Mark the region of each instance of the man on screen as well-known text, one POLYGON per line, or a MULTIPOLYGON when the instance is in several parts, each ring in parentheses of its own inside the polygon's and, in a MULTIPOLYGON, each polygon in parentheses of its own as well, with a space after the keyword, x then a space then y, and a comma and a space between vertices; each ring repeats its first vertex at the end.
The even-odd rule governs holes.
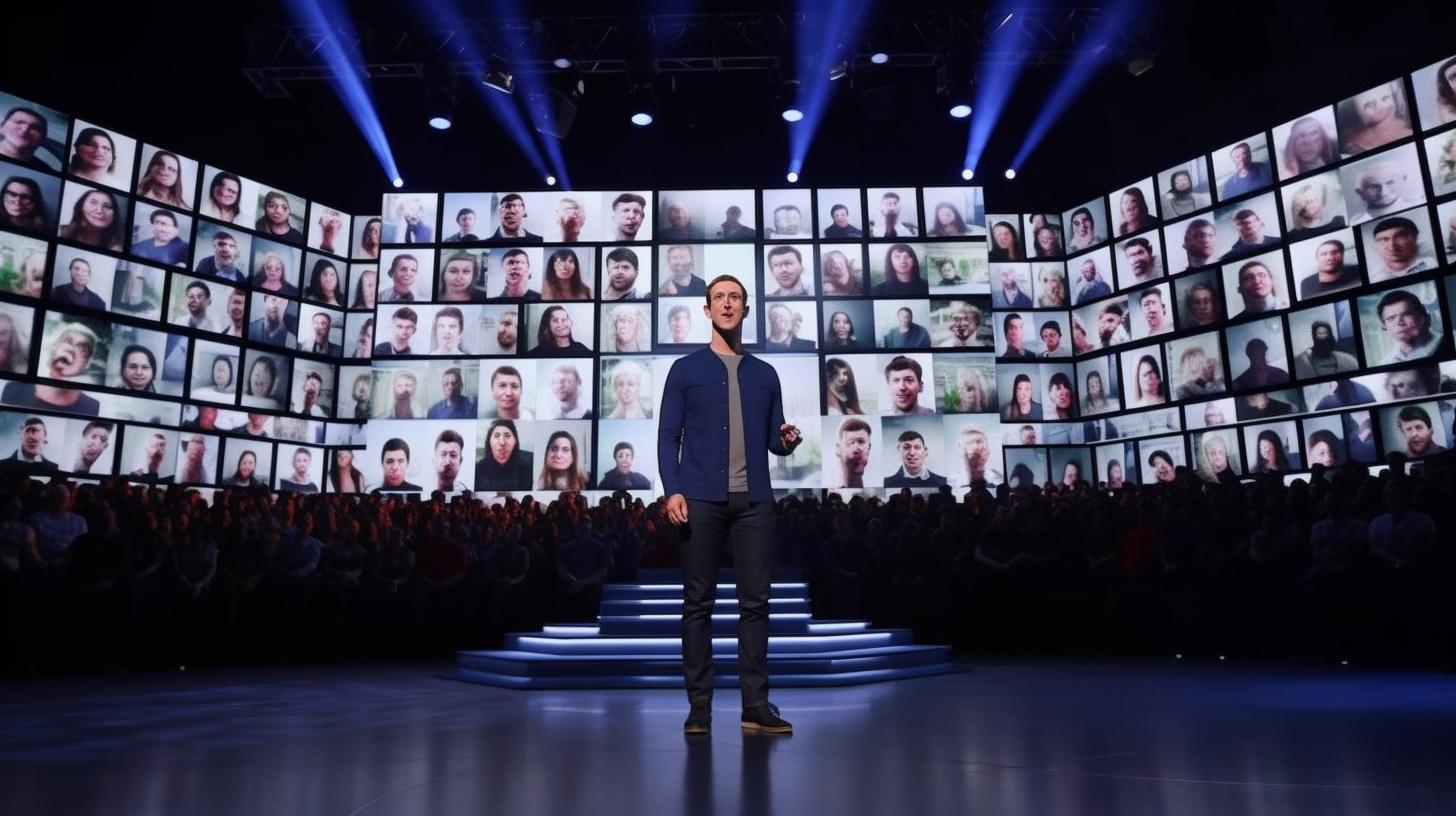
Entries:
POLYGON ((308 449, 300 447, 295 449, 292 458, 292 471, 288 477, 280 477, 278 487, 279 491, 287 491, 303 493, 319 493, 318 485, 309 478, 309 473, 312 463, 312 454, 308 449))
POLYGON ((1216 228, 1213 223, 1202 218, 1192 220, 1186 227, 1183 244, 1187 260, 1187 269, 1194 269, 1216 263, 1215 255, 1217 244, 1216 228))
POLYGON ((979 484, 1001 484, 1004 480, 1001 471, 991 466, 990 459, 991 448, 989 440, 982 429, 969 425, 963 425, 957 434, 958 440, 957 445, 962 465, 956 469, 951 478, 957 486, 970 487, 979 484))
POLYGON ((222 330, 207 313, 211 305, 210 288, 204 283, 200 281, 193 281, 186 286, 184 293, 186 310, 188 314, 186 324, 190 328, 208 332, 218 332, 222 330))
POLYGON ((1433 427, 1429 413, 1422 406, 1414 405, 1401 409, 1397 417, 1399 429, 1406 445, 1405 455, 1414 458, 1421 458, 1444 452, 1448 449, 1434 440, 1433 427))
POLYGON ((846 205, 837 203, 832 206, 830 213, 832 223, 823 230, 825 238, 834 239, 847 239, 864 237, 861 229, 851 224, 849 220, 850 214, 849 209, 846 205))
POLYGON ((435 489, 448 493, 455 493, 470 489, 458 479, 463 460, 464 439, 456 430, 445 429, 437 437, 434 445, 435 489))
POLYGON ((898 355, 893 358, 884 371, 891 404, 891 413, 897 415, 935 415, 934 409, 919 405, 919 398, 924 388, 921 364, 917 361, 904 355, 898 355))
POLYGON ((460 367, 447 368, 442 376, 441 387, 443 398, 429 408, 427 412, 427 419, 475 419, 477 414, 477 405, 476 400, 463 395, 463 377, 460 367))
POLYGON ((51 298, 53 302, 61 305, 87 308, 98 310, 106 310, 106 302, 88 288, 92 272, 90 263, 82 258, 74 258, 68 266, 70 284, 54 286, 51 298))
POLYGON ((236 337, 240 339, 244 337, 245 333, 244 321, 247 298, 246 291, 234 287, 229 294, 227 311, 230 324, 222 333, 226 336, 236 337))
POLYGON ((670 307, 668 315, 668 321, 669 337, 667 342, 673 344, 681 344, 689 342, 689 338, 691 331, 691 314, 686 306, 680 304, 670 307))
POLYGON ((318 311, 311 318, 312 337, 308 339, 299 341, 298 347, 300 351, 337 357, 342 356, 342 349, 341 344, 330 342, 329 338, 332 327, 332 317, 328 312, 318 311))
POLYGON ((1359 266, 1345 263, 1346 251, 1344 243, 1336 238, 1321 242, 1315 249, 1316 265, 1315 274, 1304 278, 1300 283, 1300 298, 1306 299, 1356 286, 1361 283, 1359 266))
POLYGON ((913 237, 919 236, 916 224, 901 222, 901 200, 899 194, 893 191, 888 191, 882 194, 880 205, 880 218, 872 224, 872 236, 878 238, 913 237))
POLYGON ((1074 285, 1074 304, 1080 306, 1111 294, 1111 287, 1102 276, 1094 259, 1090 257, 1083 259, 1080 264, 1079 275, 1074 285))
POLYGON ((1168 317, 1162 291, 1155 287, 1150 287, 1140 292, 1139 301, 1147 329, 1145 337, 1154 336, 1167 333, 1173 330, 1172 324, 1168 317))
POLYGON ((815 341, 795 336, 795 314, 784 304, 775 303, 768 308, 769 335, 764 341, 765 351, 815 351, 815 341))
POLYGON ((1062 330, 1059 323, 1055 320, 1046 320, 1039 329, 1039 335, 1043 343, 1044 349, 1040 357, 1053 357, 1066 356, 1066 352, 1061 348, 1062 336, 1062 330))
POLYGON ((396 309, 391 317, 392 329, 392 336, 390 340, 377 344, 373 350, 374 357, 412 354, 411 340, 417 329, 418 315, 412 308, 406 306, 396 309))
POLYGON ((1349 223, 1355 225, 1377 219, 1394 212, 1417 206, 1422 202, 1408 199, 1404 195, 1408 180, 1405 170, 1395 161, 1379 161, 1364 169, 1358 176, 1355 191, 1366 211, 1353 216, 1349 223))
POLYGON ((445 238, 444 242, 450 243, 479 241, 478 237, 474 232, 477 216, 476 211, 471 208, 461 208, 457 213, 455 221, 458 227, 458 231, 445 238))
POLYGON ((383 475, 382 483, 371 492, 420 492, 420 486, 410 483, 406 480, 410 457, 410 449, 408 443, 399 438, 391 438, 384 444, 381 456, 381 463, 383 475))
POLYGON ((495 298, 500 299, 535 302, 541 300, 540 293, 528 287, 533 276, 529 256, 525 250, 514 248, 506 252, 502 260, 504 285, 502 290, 495 298))
POLYGON ((317 403, 323 389, 323 377, 316 371, 309 371, 305 377, 300 388, 299 404, 294 408, 295 412, 321 419, 327 418, 327 412, 317 403))
POLYGON ((1397 277, 1429 271, 1438 267, 1434 256, 1420 254, 1419 231, 1415 223, 1409 218, 1398 216, 1385 219, 1377 223, 1371 235, 1379 261, 1372 265, 1371 282, 1376 283, 1397 277))
POLYGON ((1294 363, 1296 378, 1305 379, 1352 371, 1358 368, 1358 363, 1354 356, 1336 349, 1336 339, 1334 330, 1330 323, 1321 320, 1313 322, 1311 326, 1311 347, 1295 357, 1294 363))
POLYGON ((1128 240, 1123 244, 1122 249, 1128 265, 1128 269, 1131 274, 1129 284, 1148 282, 1162 275, 1161 266, 1150 241, 1146 238, 1139 236, 1128 240))
POLYGON ((1274 274, 1267 265, 1258 261, 1251 261, 1240 267, 1237 274, 1237 291, 1243 302, 1243 309, 1238 315, 1258 314, 1277 310, 1284 307, 1283 299, 1276 294, 1274 274))
POLYGON ((589 419, 593 417, 589 399, 585 405, 581 403, 581 376, 575 365, 564 363, 553 368, 550 377, 550 387, 555 403, 552 408, 550 419, 589 419))
POLYGON ((620 241, 638 241, 638 234, 646 216, 646 199, 636 193, 622 193, 612 201, 612 214, 614 226, 614 234, 611 240, 620 241))
POLYGON ((939 347, 950 348, 974 347, 980 345, 976 340, 981 324, 981 311, 965 301, 954 301, 949 304, 949 314, 950 318, 948 328, 949 337, 941 343, 939 347))
POLYGON ((562 242, 573 242, 581 240, 581 234, 584 228, 586 217, 585 210, 577 199, 570 197, 563 197, 558 203, 555 215, 562 242))
POLYGON ((48 433, 44 420, 35 416, 29 416, 22 422, 19 446, 5 461, 19 464, 28 469, 47 471, 58 470, 58 464, 44 456, 44 448, 47 442, 48 433))
POLYGON ((653 482, 644 475, 633 471, 635 451, 631 443, 622 440, 614 446, 613 453, 615 467, 602 476, 598 485, 602 490, 650 490, 653 482))
POLYGON ((632 249, 624 247, 619 247, 606 254, 606 267, 607 284, 602 294, 603 301, 634 300, 639 298, 635 283, 639 268, 639 258, 632 249))
POLYGON ((1385 294, 1377 304, 1376 314, 1381 323, 1382 331, 1390 336, 1392 347, 1375 365, 1383 365, 1428 357, 1434 354, 1449 355, 1450 344, 1444 338, 1431 332, 1431 320, 1428 310, 1415 294, 1404 290, 1393 290, 1385 294))
POLYGON ((1234 172, 1224 183, 1220 198, 1227 200, 1268 186, 1273 182, 1269 165, 1265 162, 1253 162, 1252 149, 1248 143, 1239 143, 1229 150, 1234 167, 1234 172))
POLYGON ((882 345, 886 348, 929 348, 931 344, 928 331, 922 326, 913 321, 913 313, 910 308, 901 306, 897 310, 897 325, 886 333, 882 339, 882 345))
POLYGON ((1212 285, 1206 282, 1200 282, 1193 285, 1186 293, 1184 297, 1184 304, 1193 326, 1197 327, 1208 326, 1219 320, 1219 314, 1218 303, 1215 291, 1212 285))
POLYGON ((492 241, 507 241, 520 244, 543 244, 543 238, 528 231, 523 225, 527 215, 525 201, 519 194, 511 193, 500 198, 497 207, 498 227, 492 236, 492 241))
POLYGON ((518 314, 514 311, 508 311, 500 314, 497 320, 496 340, 502 354, 515 354, 518 338, 518 314))
POLYGON ((802 211, 796 206, 791 204, 784 204, 775 208, 772 215, 773 228, 769 232, 768 237, 773 239, 800 238, 806 238, 810 237, 803 225, 802 211))
POLYGON ((92 421, 84 425, 80 447, 71 469, 73 473, 88 474, 108 448, 110 439, 114 426, 112 422, 92 421))
POLYGON ((1244 390, 1286 384, 1289 380, 1288 372, 1276 366, 1269 365, 1267 360, 1268 344, 1261 338, 1255 337, 1246 342, 1245 350, 1247 369, 1232 381, 1233 389, 1244 390))
POLYGON ((804 268, 800 251, 794 246, 778 246, 770 250, 767 259, 771 284, 777 286, 766 296, 771 297, 809 297, 813 295, 811 283, 804 275, 804 268))
POLYGON ((1279 239, 1263 234, 1264 224, 1261 217, 1254 210, 1246 208, 1236 212, 1233 221, 1239 237, 1228 251, 1221 256, 1220 261, 1236 260, 1260 252, 1278 247, 1279 239))
POLYGON ((407 370, 396 370, 393 375, 391 382, 392 405, 383 418, 396 419, 412 419, 416 418, 413 401, 418 387, 418 382, 415 374, 407 370))
POLYGON ((872 428, 865 420, 855 417, 849 417, 842 422, 836 434, 835 457, 839 466, 838 478, 833 480, 829 487, 864 488, 864 473, 869 462, 872 446, 872 428))
POLYGON ((236 238, 226 231, 217 231, 211 239, 213 254, 200 260, 195 270, 199 273, 239 283, 247 281, 247 275, 236 265, 240 256, 240 250, 236 238))
POLYGON ((490 382, 493 405, 493 410, 487 411, 491 418, 508 419, 512 420, 533 419, 531 413, 521 407, 521 399, 523 388, 523 377, 514 366, 503 365, 496 368, 491 375, 490 382))
POLYGON ((1034 359, 1037 354, 1024 347, 1023 330, 1023 320, 1021 315, 1008 313, 1003 320, 1003 335, 1005 342, 1005 347, 1000 356, 1004 358, 1019 358, 1034 359))
POLYGON ((418 260, 414 255, 400 254, 392 259, 386 274, 391 279, 391 286, 386 289, 381 289, 378 294, 378 301, 382 303, 407 302, 415 302, 417 298, 413 290, 413 285, 418 274, 418 260))
POLYGON ((741 223, 742 215, 742 208, 737 205, 729 205, 725 211, 725 220, 720 224, 715 237, 722 240, 739 241, 752 241, 756 236, 756 230, 752 227, 741 223))
POLYGON ((927 464, 928 447, 922 435, 914 430, 908 430, 901 433, 897 440, 902 466, 884 479, 884 487, 889 488, 935 488, 947 483, 946 477, 931 472, 927 464))
POLYGON ((286 346, 288 342, 288 328, 284 318, 288 301, 283 297, 272 294, 264 294, 262 298, 264 315, 250 323, 247 340, 278 346, 286 346))
POLYGON ((152 433, 146 440, 141 456, 141 464, 129 473, 130 477, 148 481, 165 482, 171 482, 173 477, 160 477, 160 470, 167 456, 167 439, 162 433, 152 433))
POLYGON ((1029 295, 1019 287, 1017 268, 1010 266, 1001 266, 998 271, 1000 287, 993 292, 993 308, 1001 309, 1020 308, 1032 308, 1032 301, 1029 295))
POLYGON ((706 282, 694 274, 695 264, 693 251, 689 246, 676 245, 666 248, 666 259, 670 275, 660 288, 659 294, 666 296, 685 296, 700 297, 706 295, 706 282))

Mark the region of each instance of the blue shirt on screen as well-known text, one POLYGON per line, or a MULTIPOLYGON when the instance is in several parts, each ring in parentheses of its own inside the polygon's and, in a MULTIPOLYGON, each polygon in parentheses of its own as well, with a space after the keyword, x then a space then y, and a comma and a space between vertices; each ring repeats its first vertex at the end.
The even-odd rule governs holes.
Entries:
POLYGON ((131 254, 167 265, 184 265, 190 253, 189 243, 175 237, 165 244, 158 246, 151 239, 132 245, 131 254))

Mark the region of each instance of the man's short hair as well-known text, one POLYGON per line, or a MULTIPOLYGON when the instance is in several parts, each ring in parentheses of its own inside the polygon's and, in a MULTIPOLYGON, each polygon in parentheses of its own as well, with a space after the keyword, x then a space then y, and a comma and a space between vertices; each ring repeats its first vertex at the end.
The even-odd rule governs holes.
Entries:
POLYGON ((295 457, 300 454, 304 455, 307 458, 311 461, 312 457, 311 451, 306 448, 301 447, 297 447, 292 455, 295 457))
POLYGON ((925 443, 924 437, 919 432, 912 430, 907 430, 898 435, 897 442, 901 444, 914 440, 920 440, 924 445, 925 443))
POLYGON ((29 427, 38 425, 44 428, 45 424, 42 418, 35 416, 29 416, 22 422, 22 427, 29 427))
POLYGON ((1246 355, 1251 356, 1256 352, 1267 352, 1268 348, 1268 344, 1262 339, 1258 337, 1254 337, 1247 342, 1245 348, 1246 355))
POLYGON ((625 192, 618 195, 612 202, 612 209, 615 210, 618 206, 623 204, 634 203, 646 209, 646 201, 644 197, 635 193, 625 192))
POLYGON ((1099 309, 1098 314, 1107 313, 1111 313, 1121 318, 1124 314, 1124 307, 1122 301, 1113 301, 1106 304, 1099 309))
POLYGON ((382 449, 381 454, 381 463, 387 454, 396 450, 403 451, 407 462, 411 457, 410 447, 405 440, 396 437, 387 440, 382 449))
POLYGON ((418 260, 414 255, 406 254, 401 254, 394 257, 391 261, 387 274, 392 278, 401 261, 413 261, 418 267, 418 260))
POLYGON ((520 194, 511 193, 502 197, 498 202, 498 206, 502 206, 517 201, 522 201, 524 204, 524 199, 520 194))
POLYGON ((636 453, 632 443, 625 441, 620 441, 613 447, 613 457, 620 451, 625 450, 636 453))
POLYGON ((1187 226, 1185 232, 1185 237, 1196 229, 1209 228, 1214 228, 1214 224, 1207 219, 1199 218, 1190 222, 1187 226))
POLYGON ((94 420, 87 423, 83 428, 82 435, 84 436, 94 429, 101 429, 109 433, 113 432, 114 426, 113 422, 94 420))
POLYGON ((886 200, 891 199, 898 201, 900 200, 900 196, 897 192, 893 191, 887 191, 882 194, 882 201, 886 200))
POLYGON ((393 313, 392 320, 403 320, 414 324, 418 324, 418 314, 411 308, 406 306, 398 308, 393 313))
POLYGON ((463 437, 457 431, 447 428, 442 431, 436 438, 434 445, 437 449, 442 444, 458 444, 463 450, 464 444, 463 437))
POLYGON ((625 247, 620 247, 613 250, 607 254, 606 259, 609 263, 628 263, 635 269, 639 267, 639 260, 638 256, 632 249, 625 247))
POLYGON ((1317 247, 1317 251, 1323 247, 1332 245, 1338 247, 1342 253, 1346 250, 1343 241, 1336 239, 1322 241, 1317 247))
POLYGON ((442 378, 448 376, 453 375, 463 380, 461 369, 458 367, 452 367, 446 369, 442 374, 442 378))
POLYGON ((1058 322, 1054 320, 1048 320, 1042 324, 1039 330, 1038 334, 1045 332, 1049 329, 1055 332, 1059 336, 1063 333, 1058 322))
POLYGON ((525 256, 529 261, 529 255, 525 250, 518 248, 512 248, 505 252, 502 257, 502 264, 511 258, 517 256, 525 256))
POLYGON ((490 384, 493 388, 494 383, 499 376, 510 376, 514 377, 519 381, 523 381, 521 374, 515 367, 507 365, 503 365, 496 368, 491 375, 490 384))
POLYGON ((1378 222, 1372 231, 1372 235, 1377 235, 1383 232, 1394 230, 1406 231, 1413 235, 1419 235, 1419 231, 1416 225, 1411 219, 1401 216, 1386 218, 1378 222))
POLYGON ((922 367, 919 362, 912 358, 905 355, 896 355, 885 368, 885 376, 887 381, 893 372, 905 370, 909 370, 914 372, 918 380, 923 380, 922 367))
POLYGON ((1238 210, 1234 215, 1232 220, 1239 221, 1246 220, 1250 218, 1259 218, 1258 213, 1252 209, 1248 208, 1238 210))
POLYGON ((177 217, 172 212, 165 210, 159 209, 153 211, 149 218, 150 222, 155 223, 157 219, 164 218, 171 221, 174 226, 178 225, 177 217))
POLYGON ((711 305, 711 297, 713 288, 723 282, 731 282, 739 287, 744 299, 745 305, 747 304, 748 296, 746 288, 740 280, 734 276, 729 274, 723 274, 716 277, 707 284, 705 298, 705 302, 711 305))
POLYGON ((1386 308, 1397 303, 1406 303, 1419 317, 1429 320, 1429 315, 1425 306, 1415 294, 1409 291, 1401 289, 1397 289, 1386 293, 1377 304, 1377 318, 1383 320, 1383 313, 1386 308))
POLYGON ((1161 302, 1163 298, 1162 291, 1156 287, 1148 287, 1141 291, 1138 297, 1139 303, 1151 297, 1155 297, 1161 302))
POLYGON ((1008 313, 1003 320, 1003 333, 1009 332, 1009 329, 1013 321, 1021 321, 1022 319, 1021 315, 1016 313, 1008 313))
POLYGON ((842 436, 847 433, 862 431, 872 436, 872 428, 866 421, 858 417, 849 417, 842 422, 837 432, 837 436, 842 436))
POLYGON ((211 240, 214 244, 222 241, 231 241, 235 243, 237 242, 236 238, 229 232, 221 230, 213 234, 211 240))
POLYGON ((1124 243, 1123 248, 1124 254, 1130 246, 1140 246, 1151 255, 1154 252, 1150 241, 1146 238, 1139 236, 1130 239, 1124 243))
POLYGON ((466 215, 475 215, 476 213, 474 209, 467 207, 460 209, 457 213, 456 220, 457 222, 466 215))
POLYGON ((1247 142, 1241 142, 1231 147, 1230 151, 1230 155, 1241 148, 1248 151, 1252 154, 1252 150, 1250 146, 1247 142))
POLYGON ((836 213, 842 210, 848 215, 849 209, 846 205, 842 204, 833 204, 830 211, 831 217, 836 213))
POLYGON ((1404 407, 1398 414, 1398 422, 1401 423, 1418 421, 1423 423, 1428 427, 1434 427, 1429 414, 1423 407, 1415 405, 1404 407))
POLYGON ((305 381, 310 380, 317 380, 322 387, 323 381, 322 375, 315 371, 309 371, 305 377, 305 381))
POLYGON ((782 245, 772 248, 767 257, 768 262, 772 264, 774 258, 782 255, 793 254, 798 262, 802 265, 802 253, 795 247, 787 245, 782 245))
POLYGON ((201 281, 193 281, 185 287, 185 291, 189 291, 195 288, 200 289, 203 291, 205 297, 211 298, 210 289, 206 284, 201 281))
POLYGON ((551 370, 553 374, 564 371, 571 374, 579 384, 581 381, 581 376, 576 366, 569 363, 561 363, 551 370))

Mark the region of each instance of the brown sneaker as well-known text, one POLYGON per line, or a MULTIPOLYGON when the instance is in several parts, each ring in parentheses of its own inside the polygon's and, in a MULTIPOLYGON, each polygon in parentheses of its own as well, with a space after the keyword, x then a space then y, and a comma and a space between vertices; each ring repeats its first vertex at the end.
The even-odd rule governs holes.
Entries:
POLYGON ((760 705, 752 706, 744 709, 741 716, 741 726, 744 732, 771 734, 792 734, 792 725, 780 717, 778 707, 766 702, 760 705))

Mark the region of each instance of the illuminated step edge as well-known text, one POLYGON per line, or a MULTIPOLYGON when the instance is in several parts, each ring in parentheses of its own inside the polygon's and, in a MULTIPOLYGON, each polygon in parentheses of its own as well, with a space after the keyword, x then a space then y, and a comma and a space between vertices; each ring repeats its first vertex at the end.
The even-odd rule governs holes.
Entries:
MULTIPOLYGON (((540 633, 525 633, 557 638, 594 638, 600 636, 600 625, 593 623, 580 624, 547 624, 540 633)), ((820 635, 844 634, 869 631, 869 621, 815 621, 811 620, 807 626, 809 634, 820 635)), ((714 638, 728 642, 736 642, 736 638, 714 638)), ((668 634, 661 637, 670 637, 668 634)))
MULTIPOLYGON (((462 668, 516 675, 552 675, 571 674, 594 675, 682 675, 683 665, 680 656, 673 654, 603 654, 590 656, 547 654, 525 651, 460 652, 456 664, 462 668)), ((950 647, 941 646, 895 645, 869 648, 819 652, 771 654, 768 663, 769 674, 856 671, 878 668, 893 668, 944 663, 950 647)), ((737 656, 715 657, 715 670, 735 674, 739 664, 737 656)))
MULTIPOLYGON (((531 634, 507 635, 505 645, 508 650, 543 653, 585 655, 594 654, 626 654, 681 655, 681 639, 675 636, 642 637, 638 636, 570 637, 564 638, 531 634)), ((768 649, 770 655, 814 651, 831 651, 881 646, 913 644, 913 634, 908 630, 881 630, 835 635, 770 635, 768 649)), ((736 637, 713 637, 713 653, 736 654, 737 642, 736 637)))
MULTIPOLYGON (((653 675, 585 676, 519 676, 457 668, 446 675, 457 680, 505 688, 526 689, 621 688, 650 688, 683 689, 683 680, 680 675, 673 677, 653 675)), ((796 687, 836 687, 966 672, 970 666, 957 661, 932 665, 821 674, 805 673, 773 675, 772 685, 777 688, 796 687)), ((740 685, 736 674, 716 672, 715 688, 736 688, 740 685)))

